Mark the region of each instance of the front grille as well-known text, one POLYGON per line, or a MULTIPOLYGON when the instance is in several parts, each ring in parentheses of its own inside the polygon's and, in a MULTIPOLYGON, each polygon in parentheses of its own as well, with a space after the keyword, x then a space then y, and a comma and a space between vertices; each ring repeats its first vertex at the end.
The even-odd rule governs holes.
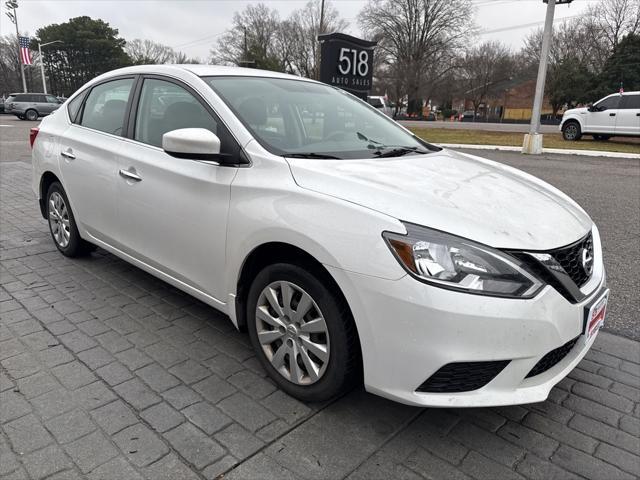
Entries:
POLYGON ((590 233, 585 237, 576 243, 569 246, 554 250, 548 252, 561 266, 578 287, 582 287, 586 283, 590 276, 591 272, 586 271, 582 264, 583 250, 586 249, 590 258, 593 259, 593 245, 592 234, 590 233))
POLYGON ((464 392, 476 390, 484 386, 496 377, 507 365, 509 361, 468 362, 451 363, 442 367, 417 388, 417 392, 442 393, 447 393, 464 392))
POLYGON ((532 369, 526 376, 525 378, 529 378, 543 373, 550 369, 565 358, 574 347, 579 337, 579 336, 546 354, 532 369))

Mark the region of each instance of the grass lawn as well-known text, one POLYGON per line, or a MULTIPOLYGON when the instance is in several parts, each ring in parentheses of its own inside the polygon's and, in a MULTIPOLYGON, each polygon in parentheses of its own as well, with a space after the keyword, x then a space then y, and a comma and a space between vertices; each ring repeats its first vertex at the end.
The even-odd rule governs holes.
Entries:
MULTIPOLYGON (((523 133, 474 130, 462 130, 431 128, 415 128, 409 128, 418 136, 432 143, 469 144, 510 146, 522 146, 524 135, 523 133)), ((594 141, 591 136, 585 136, 579 141, 568 142, 563 139, 560 133, 544 134, 544 147, 549 148, 577 149, 632 153, 640 154, 640 139, 634 138, 615 137, 607 141, 594 141)))

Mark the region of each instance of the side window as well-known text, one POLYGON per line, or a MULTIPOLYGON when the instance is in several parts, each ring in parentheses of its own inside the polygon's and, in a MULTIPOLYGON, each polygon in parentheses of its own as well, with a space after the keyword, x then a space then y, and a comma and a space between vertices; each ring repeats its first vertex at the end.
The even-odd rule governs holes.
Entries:
POLYGON ((60 103, 56 96, 50 95, 46 95, 46 101, 47 103, 58 104, 60 103))
POLYGON ((162 137, 164 133, 181 128, 206 128, 220 137, 222 146, 224 147, 223 139, 218 132, 218 123, 205 108, 189 91, 174 83, 156 79, 145 79, 142 88, 136 116, 134 138, 138 141, 158 147, 162 147, 162 137))
POLYGON ((77 123, 78 117, 80 110, 83 101, 86 96, 86 91, 85 91, 72 100, 67 106, 68 112, 69 117, 72 123, 77 123))
POLYGON ((45 95, 34 95, 35 97, 35 101, 38 103, 47 103, 47 99, 45 95))
POLYGON ((620 101, 620 97, 619 95, 615 95, 607 98, 597 104, 598 109, 601 111, 614 109, 618 109, 619 101, 620 101))
POLYGON ((108 82, 98 85, 91 89, 84 106, 81 120, 79 123, 83 126, 116 135, 122 135, 123 131, 123 124, 128 100, 134 81, 133 79, 121 79, 108 82))
POLYGON ((623 96, 623 97, 620 108, 625 109, 640 109, 640 94, 636 95, 627 95, 623 96))

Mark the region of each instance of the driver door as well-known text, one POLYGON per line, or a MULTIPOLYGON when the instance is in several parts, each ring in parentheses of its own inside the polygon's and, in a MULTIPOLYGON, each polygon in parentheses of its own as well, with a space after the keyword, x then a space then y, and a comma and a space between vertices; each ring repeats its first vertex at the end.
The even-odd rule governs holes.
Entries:
POLYGON ((615 133, 620 97, 618 93, 605 98, 594 105, 593 111, 589 112, 586 125, 585 132, 592 133, 597 133, 613 135, 615 133))
POLYGON ((116 181, 118 185, 118 207, 120 214, 120 240, 126 253, 181 282, 221 301, 226 301, 223 274, 225 262, 227 218, 230 198, 230 185, 237 172, 237 167, 216 165, 215 163, 174 157, 162 150, 162 137, 164 133, 181 128, 206 128, 219 136, 223 153, 234 152, 239 154, 239 148, 217 117, 197 93, 177 80, 149 76, 144 78, 135 95, 126 145, 122 150, 120 171, 116 181))

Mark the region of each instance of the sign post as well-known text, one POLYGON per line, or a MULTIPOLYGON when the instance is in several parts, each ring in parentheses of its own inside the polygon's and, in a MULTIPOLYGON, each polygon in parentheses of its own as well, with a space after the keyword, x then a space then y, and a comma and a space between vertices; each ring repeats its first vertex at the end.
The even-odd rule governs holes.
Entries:
POLYGON ((361 39, 341 33, 319 34, 318 39, 321 44, 321 58, 320 81, 343 89, 365 100, 372 86, 374 48, 378 43, 361 39))

